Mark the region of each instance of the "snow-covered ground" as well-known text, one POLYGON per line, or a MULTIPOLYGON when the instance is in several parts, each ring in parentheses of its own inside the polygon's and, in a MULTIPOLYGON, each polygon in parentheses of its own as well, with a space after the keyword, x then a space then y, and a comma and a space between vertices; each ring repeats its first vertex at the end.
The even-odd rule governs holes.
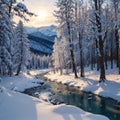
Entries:
MULTIPOLYGON (((37 74, 42 71, 31 71, 33 72, 29 72, 33 75, 23 74, 19 76, 11 77, 4 77, 3 76, 2 81, 0 84, 0 120, 50 120, 48 119, 55 120, 97 120, 109 120, 109 119, 103 116, 99 115, 95 115, 84 111, 76 107, 68 105, 63 104, 61 105, 53 105, 47 102, 45 102, 40 99, 35 98, 18 92, 16 91, 23 91, 27 88, 28 88, 40 85, 40 82, 43 82, 33 77, 37 74)), ((42 97, 44 97, 43 95, 42 97)))
POLYGON ((21 76, 7 77, 3 77, 1 82, 0 85, 1 83, 3 87, 4 86, 6 88, 11 90, 23 92, 25 89, 33 87, 40 86, 40 83, 43 81, 39 81, 41 80, 35 78, 33 75, 29 75, 25 73, 23 74, 19 75, 21 76))
POLYGON ((115 69, 110 70, 112 69, 110 69, 106 71, 106 79, 107 79, 105 83, 101 83, 97 82, 99 81, 99 71, 91 71, 88 67, 85 71, 85 78, 81 78, 75 79, 73 74, 59 76, 61 75, 58 73, 54 74, 53 72, 50 72, 46 75, 45 76, 50 79, 52 80, 50 81, 60 82, 64 84, 66 84, 70 86, 73 86, 81 88, 79 89, 85 91, 89 91, 96 94, 107 97, 110 97, 119 101, 120 101, 120 75, 118 75, 117 71, 119 70, 115 69))

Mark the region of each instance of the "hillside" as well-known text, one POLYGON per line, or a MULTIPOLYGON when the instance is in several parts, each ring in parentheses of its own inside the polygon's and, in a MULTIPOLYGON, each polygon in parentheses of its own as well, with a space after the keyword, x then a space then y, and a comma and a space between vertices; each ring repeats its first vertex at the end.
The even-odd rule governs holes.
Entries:
POLYGON ((56 33, 54 31, 56 27, 53 25, 50 26, 37 28, 29 27, 26 28, 28 34, 28 38, 30 41, 30 48, 31 52, 36 53, 34 54, 44 55, 48 55, 52 54, 53 48, 54 40, 56 36, 56 33))

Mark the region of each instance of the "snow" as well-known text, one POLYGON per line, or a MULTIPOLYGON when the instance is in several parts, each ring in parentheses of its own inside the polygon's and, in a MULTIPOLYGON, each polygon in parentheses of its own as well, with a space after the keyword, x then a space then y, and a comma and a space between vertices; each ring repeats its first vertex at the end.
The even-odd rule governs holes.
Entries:
POLYGON ((37 32, 38 30, 38 28, 32 27, 30 27, 26 26, 25 28, 28 34, 30 34, 34 32, 37 32))
POLYGON ((98 115, 94 115, 90 113, 84 111, 76 107, 75 107, 68 105, 63 105, 65 104, 59 105, 55 105, 55 106, 49 103, 44 102, 36 98, 31 97, 20 93, 11 91, 6 89, 4 89, 4 92, 0 93, 0 98, 3 98, 1 99, 0 100, 0 113, 3 113, 1 114, 0 115, 0 120, 50 120, 48 119, 55 120, 91 120, 108 120, 106 117, 98 115))
POLYGON ((50 26, 42 27, 38 28, 30 27, 25 27, 26 30, 28 34, 28 37, 30 41, 30 48, 32 48, 32 50, 38 52, 42 54, 51 54, 53 49, 52 49, 54 42, 54 41, 56 34, 54 31, 55 27, 56 26, 52 25, 50 26))
POLYGON ((33 76, 35 76, 39 74, 43 74, 49 72, 51 70, 49 69, 44 69, 40 70, 30 70, 29 73, 33 76))
POLYGON ((52 80, 50 81, 60 82, 69 86, 72 86, 79 87, 79 89, 84 91, 91 92, 95 94, 100 95, 105 97, 109 97, 117 100, 120 101, 120 75, 118 75, 117 71, 119 70, 115 69, 110 70, 112 69, 110 69, 106 71, 106 73, 107 79, 105 83, 101 83, 97 82, 99 81, 99 71, 95 72, 97 71, 91 71, 88 67, 85 71, 85 76, 86 76, 85 78, 81 78, 75 79, 73 74, 59 76, 61 75, 58 73, 54 74, 53 72, 50 72, 46 75, 44 76, 50 79, 52 80))
POLYGON ((52 25, 51 26, 47 26, 41 27, 40 26, 39 31, 47 36, 55 36, 56 34, 55 30, 56 26, 52 25))
POLYGON ((56 26, 54 25, 49 25, 51 26, 38 27, 40 28, 30 27, 26 26, 25 28, 28 34, 35 33, 35 32, 39 32, 47 36, 55 36, 56 34, 55 30, 56 26))
POLYGON ((39 97, 41 99, 45 101, 49 101, 48 102, 52 99, 52 95, 53 96, 51 92, 44 92, 40 94, 39 97))
POLYGON ((33 76, 34 75, 29 75, 25 73, 18 76, 10 77, 3 77, 1 82, 2 86, 3 86, 8 89, 22 92, 26 89, 28 88, 40 86, 40 83, 44 82, 41 80, 41 81, 33 76))
MULTIPOLYGON (((29 96, 18 92, 16 91, 22 91, 28 88, 40 85, 38 82, 43 82, 37 79, 33 76, 41 72, 47 72, 47 70, 43 71, 31 71, 30 74, 25 73, 20 75, 21 76, 7 77, 2 77, 0 94, 0 120, 50 120, 48 119, 55 120, 97 120, 109 120, 109 119, 101 115, 95 115, 84 111, 76 107, 68 105, 63 104, 59 105, 53 105, 40 99, 29 96)), ((46 97, 44 96, 48 96, 51 94, 49 93, 48 93, 40 95, 44 98, 46 97)))

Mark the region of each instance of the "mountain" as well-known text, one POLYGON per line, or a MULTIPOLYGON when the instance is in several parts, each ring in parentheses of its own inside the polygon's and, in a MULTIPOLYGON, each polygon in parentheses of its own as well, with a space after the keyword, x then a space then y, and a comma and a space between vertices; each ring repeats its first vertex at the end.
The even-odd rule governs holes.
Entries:
POLYGON ((52 26, 47 26, 38 28, 39 32, 40 32, 46 35, 47 36, 55 36, 56 35, 55 28, 56 30, 56 26, 54 25, 50 25, 52 26))
POLYGON ((30 48, 31 52, 36 53, 34 54, 45 55, 51 55, 53 51, 53 48, 54 40, 56 36, 56 34, 54 30, 55 30, 56 26, 52 25, 50 26, 48 26, 36 28, 30 27, 26 27, 26 29, 28 33, 28 38, 30 41, 30 48))
POLYGON ((25 29, 26 30, 28 34, 30 34, 34 32, 37 32, 38 30, 38 28, 32 27, 30 27, 26 26, 25 29))
POLYGON ((35 28, 37 27, 28 27, 26 26, 25 28, 28 34, 34 33, 37 32, 41 32, 43 34, 47 36, 52 36, 56 35, 55 28, 56 30, 56 26, 54 25, 50 25, 52 26, 46 26, 35 28))

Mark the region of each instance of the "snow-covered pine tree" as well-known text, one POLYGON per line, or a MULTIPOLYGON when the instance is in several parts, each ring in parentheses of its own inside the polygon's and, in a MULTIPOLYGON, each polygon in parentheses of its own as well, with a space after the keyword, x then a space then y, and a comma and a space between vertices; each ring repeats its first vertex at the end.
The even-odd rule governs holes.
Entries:
POLYGON ((49 64, 51 60, 51 56, 48 55, 48 56, 43 55, 45 56, 37 55, 32 53, 31 52, 29 61, 28 65, 28 69, 44 69, 49 67, 49 64))
POLYGON ((11 18, 9 12, 9 1, 5 0, 7 1, 1 0, 0 3, 0 28, 1 29, 0 32, 0 38, 1 40, 0 47, 1 51, 0 49, 1 54, 0 52, 1 64, 0 62, 1 66, 1 70, 0 71, 2 72, 0 72, 2 75, 7 74, 12 75, 13 73, 13 65, 12 61, 13 49, 12 44, 14 40, 14 36, 13 23, 11 20, 11 18))
POLYGON ((5 74, 12 75, 15 67, 15 64, 13 64, 16 60, 16 58, 17 55, 14 54, 17 54, 15 46, 16 41, 15 40, 15 36, 13 28, 14 28, 12 20, 14 15, 16 15, 27 20, 26 17, 26 15, 33 15, 33 13, 29 12, 25 5, 22 3, 18 3, 17 0, 0 0, 0 74, 4 75, 5 74))
POLYGON ((19 75, 20 71, 22 71, 26 69, 27 67, 27 65, 29 57, 29 41, 27 37, 27 34, 24 28, 22 21, 19 21, 18 26, 17 26, 15 31, 16 33, 17 39, 18 45, 17 43, 18 49, 18 54, 19 52, 18 56, 17 60, 18 58, 17 64, 18 62, 17 71, 16 75, 19 75))

